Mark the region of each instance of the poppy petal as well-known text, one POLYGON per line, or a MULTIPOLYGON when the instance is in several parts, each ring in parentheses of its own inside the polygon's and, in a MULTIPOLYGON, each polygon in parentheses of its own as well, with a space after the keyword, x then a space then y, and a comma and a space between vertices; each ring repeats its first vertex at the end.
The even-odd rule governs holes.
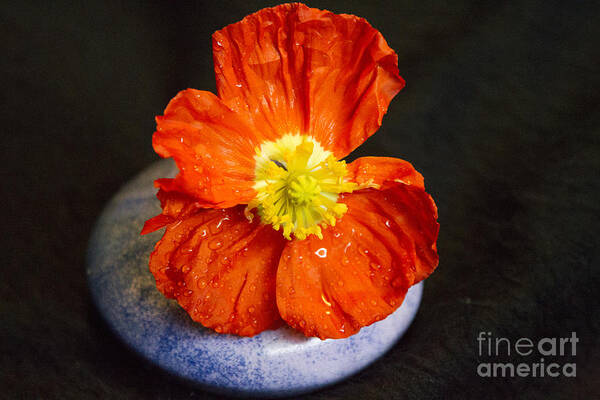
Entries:
POLYGON ((195 197, 202 207, 219 208, 229 207, 249 202, 255 195, 253 186, 255 148, 261 141, 249 124, 233 112, 212 93, 190 89, 181 92, 171 100, 163 115, 156 118, 157 130, 153 137, 153 148, 162 157, 173 157, 181 171, 175 179, 160 179, 156 183, 162 190, 183 192, 195 197))
POLYGON ((397 56, 380 33, 365 20, 351 15, 337 15, 327 11, 310 8, 298 2, 264 9, 218 31, 213 36, 213 52, 218 95, 229 107, 242 115, 271 140, 290 133, 309 134, 319 141, 324 148, 333 152, 336 157, 343 158, 378 129, 391 99, 404 87, 404 80, 398 75, 397 56))
MULTIPOLYGON (((194 212, 200 208, 199 204, 195 199, 184 193, 178 192, 171 192, 160 189, 156 195, 161 204, 162 213, 146 221, 140 235, 144 235, 155 231, 165 226, 174 222, 178 219, 182 219, 187 215, 194 212)), ((158 186, 161 180, 159 179, 154 184, 158 186)))
POLYGON ((291 326, 302 331, 308 336, 318 336, 322 338, 340 338, 350 336, 362 328, 386 317, 400 306, 409 287, 425 277, 434 270, 437 264, 436 242, 438 229, 436 208, 432 200, 422 189, 399 183, 393 187, 384 191, 367 190, 347 195, 341 200, 348 205, 348 213, 334 226, 324 230, 322 240, 311 237, 303 241, 293 241, 284 248, 277 274, 277 304, 282 318, 291 326))
POLYGON ((367 227, 383 230, 382 235, 393 235, 402 240, 402 246, 414 256, 414 263, 410 266, 414 271, 414 285, 429 276, 437 267, 439 259, 436 245, 439 229, 437 208, 433 199, 423 188, 403 183, 398 183, 384 190, 375 190, 369 189, 342 196, 342 201, 348 205, 348 214, 367 227))
POLYGON ((348 179, 364 187, 374 187, 380 189, 385 189, 400 183, 424 189, 424 183, 423 176, 408 162, 401 159, 389 157, 361 157, 347 165, 348 175, 348 179))
POLYGON ((268 226, 248 222, 243 213, 243 206, 226 209, 204 209, 168 225, 164 235, 157 244, 150 258, 150 270, 154 275, 158 289, 168 298, 175 298, 194 320, 220 333, 231 333, 243 336, 252 336, 264 330, 277 327, 282 323, 276 306, 275 293, 276 270, 285 241, 280 234, 268 226))

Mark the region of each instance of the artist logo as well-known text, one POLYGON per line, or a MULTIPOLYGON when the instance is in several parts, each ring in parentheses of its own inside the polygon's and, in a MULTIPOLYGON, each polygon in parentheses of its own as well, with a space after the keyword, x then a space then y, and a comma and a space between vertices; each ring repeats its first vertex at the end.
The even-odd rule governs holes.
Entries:
POLYGON ((482 377, 576 377, 576 363, 572 361, 576 355, 576 348, 579 341, 575 332, 568 337, 553 338, 547 337, 536 340, 524 337, 513 340, 503 337, 494 337, 491 332, 479 332, 477 339, 478 347, 479 363, 477 367, 477 374, 482 377))

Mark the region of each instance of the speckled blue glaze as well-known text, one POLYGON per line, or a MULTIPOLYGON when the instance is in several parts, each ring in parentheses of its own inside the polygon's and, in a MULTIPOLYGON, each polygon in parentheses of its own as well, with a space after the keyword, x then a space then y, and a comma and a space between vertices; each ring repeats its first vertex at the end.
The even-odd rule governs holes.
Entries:
POLYGON ((156 288, 154 280, 148 269, 148 257, 162 231, 140 237, 139 232, 145 220, 159 213, 159 206, 152 183, 155 178, 175 175, 174 165, 167 159, 148 168, 118 192, 100 217, 89 244, 87 266, 88 281, 93 298, 100 312, 114 331, 126 344, 155 364, 175 375, 215 392, 248 396, 275 397, 305 393, 337 382, 361 370, 390 349, 409 327, 418 309, 423 289, 422 283, 410 289, 402 306, 393 314, 384 320, 362 329, 358 334, 346 339, 323 341, 317 338, 308 338, 287 327, 265 332, 251 338, 217 334, 192 321, 183 309, 173 300, 166 299, 156 288))

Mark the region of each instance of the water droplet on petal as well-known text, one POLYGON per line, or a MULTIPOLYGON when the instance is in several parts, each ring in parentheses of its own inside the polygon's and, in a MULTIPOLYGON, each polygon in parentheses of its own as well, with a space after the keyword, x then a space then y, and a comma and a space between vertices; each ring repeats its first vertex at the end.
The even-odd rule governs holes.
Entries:
POLYGON ((327 257, 327 249, 325 248, 321 248, 316 251, 315 252, 315 253, 318 257, 323 258, 327 257))
POLYGON ((349 248, 352 244, 352 242, 348 242, 344 248, 344 254, 346 254, 349 248))
POLYGON ((222 224, 222 220, 218 221, 214 221, 209 224, 209 229, 211 234, 216 234, 221 230, 222 224))
MULTIPOLYGON (((213 250, 216 250, 222 247, 223 243, 217 238, 215 239, 213 239, 209 244, 209 248, 213 250)), ((212 263, 212 260, 211 261, 212 263)))
POLYGON ((330 301, 328 300, 326 295, 324 294, 326 293, 322 293, 321 296, 321 300, 329 307, 331 307, 332 306, 330 301))

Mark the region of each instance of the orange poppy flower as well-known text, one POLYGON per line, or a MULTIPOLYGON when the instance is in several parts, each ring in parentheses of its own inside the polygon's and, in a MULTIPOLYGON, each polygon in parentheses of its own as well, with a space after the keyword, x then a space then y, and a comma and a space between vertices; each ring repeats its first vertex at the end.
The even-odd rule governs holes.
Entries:
POLYGON ((163 116, 158 116, 152 146, 161 157, 173 157, 180 171, 175 178, 155 181, 163 212, 145 223, 142 234, 167 226, 150 257, 150 267, 159 290, 168 298, 175 298, 194 320, 218 332, 249 336, 280 326, 283 322, 311 337, 338 338, 350 336, 362 328, 386 317, 400 306, 409 287, 429 276, 438 264, 436 245, 438 229, 436 205, 424 189, 423 177, 407 162, 396 158, 365 157, 348 164, 341 160, 377 130, 392 98, 405 86, 398 73, 397 56, 378 31, 365 20, 351 15, 338 15, 296 3, 264 9, 213 34, 213 51, 218 94, 191 89, 180 92, 168 105, 163 116))

